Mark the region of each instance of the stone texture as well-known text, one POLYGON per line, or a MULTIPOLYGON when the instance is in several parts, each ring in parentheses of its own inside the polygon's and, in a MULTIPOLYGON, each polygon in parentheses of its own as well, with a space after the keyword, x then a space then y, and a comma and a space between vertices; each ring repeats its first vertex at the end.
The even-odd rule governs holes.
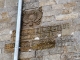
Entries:
POLYGON ((5 44, 5 42, 4 41, 0 41, 0 48, 4 48, 5 44))
POLYGON ((43 60, 56 60, 54 59, 59 60, 60 60, 60 55, 58 54, 54 54, 56 55, 51 55, 43 56, 43 60))
POLYGON ((0 41, 4 41, 11 40, 11 35, 9 34, 5 34, 7 35, 0 35, 0 41), (4 37, 5 37, 5 38, 4 39, 4 37))
POLYGON ((0 0, 0 8, 4 8, 4 1, 6 0, 0 0))
POLYGON ((72 31, 71 29, 62 29, 62 36, 67 35, 71 35, 72 31))
POLYGON ((32 3, 26 3, 28 4, 24 3, 24 5, 23 10, 28 9, 33 9, 39 7, 39 2, 36 2, 32 3))
POLYGON ((45 1, 40 1, 39 3, 39 7, 40 6, 52 5, 56 3, 55 2, 54 0, 43 0, 45 1))
POLYGON ((30 51, 32 52, 21 52, 20 54, 20 58, 31 58, 35 57, 35 51, 30 51))
POLYGON ((66 20, 78 18, 78 13, 71 13, 69 14, 56 16, 56 20, 66 20))
POLYGON ((46 11, 51 11, 52 9, 52 5, 46 5, 48 6, 43 6, 42 8, 43 12, 46 11))
POLYGON ((71 3, 64 4, 64 7, 70 8, 71 7, 75 7, 76 5, 76 3, 74 2, 69 2, 71 3))
POLYGON ((10 53, 4 53, 3 56, 3 60, 14 60, 12 58, 12 54, 10 53), (5 58, 4 59, 4 57, 5 57, 5 58))
POLYGON ((5 0, 5 7, 12 7, 17 6, 18 0, 5 0))
MULTIPOLYGON (((56 39, 55 43, 56 43, 54 48, 48 49, 39 50, 28 52, 20 52, 20 57, 21 59, 30 58, 30 60, 80 60, 80 0, 24 0, 23 9, 24 10, 29 10, 36 9, 42 6, 43 17, 42 15, 42 17, 40 26, 50 26, 56 24, 62 24, 67 22, 71 23, 71 27, 70 28, 72 29, 62 29, 62 32, 58 32, 61 33, 62 36, 57 38, 60 38, 58 39, 56 39), (61 37, 62 39, 61 41, 60 39, 61 37), (71 33, 74 32, 73 34, 71 33)), ((11 43, 11 34, 9 34, 10 30, 15 30, 16 28, 17 12, 17 6, 18 0, 0 0, 0 59, 3 60, 13 60, 13 54, 11 53, 6 53, 4 47, 6 43, 11 43)))
POLYGON ((0 49, 0 54, 2 54, 2 49, 0 49))
POLYGON ((54 16, 46 16, 42 17, 42 22, 49 22, 54 21, 55 17, 54 19, 54 16))
POLYGON ((65 9, 64 5, 62 4, 54 4, 56 5, 52 5, 52 6, 53 11, 55 9, 65 9))

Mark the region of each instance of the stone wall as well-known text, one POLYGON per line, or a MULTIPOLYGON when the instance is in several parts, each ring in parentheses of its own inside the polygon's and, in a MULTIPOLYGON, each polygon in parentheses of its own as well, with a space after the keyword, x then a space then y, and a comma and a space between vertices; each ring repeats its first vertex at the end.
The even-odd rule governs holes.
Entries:
MULTIPOLYGON (((80 36, 80 10, 79 12, 80 8, 80 1, 78 0, 24 0, 23 9, 24 10, 29 10, 27 11, 34 9, 41 7, 42 7, 42 13, 43 11, 42 19, 40 25, 41 26, 51 26, 56 24, 60 24, 60 25, 62 24, 69 23, 69 27, 71 28, 67 29, 62 29, 62 32, 60 33, 61 35, 61 37, 58 37, 56 38, 56 42, 54 43, 56 43, 54 48, 47 49, 41 50, 33 50, 29 52, 21 52, 20 55, 20 59, 29 60, 80 60, 80 38, 79 40, 80 36)), ((13 60, 13 54, 15 53, 7 53, 4 48, 4 47, 6 43, 10 43, 11 41, 11 32, 9 31, 15 30, 16 24, 17 8, 17 1, 15 0, 0 0, 0 25, 1 23, 0 30, 0 56, 1 60, 13 60)))
POLYGON ((0 60, 13 60, 13 53, 6 53, 5 49, 4 48, 6 43, 10 43, 11 41, 11 32, 9 31, 15 30, 16 26, 17 10, 17 0, 0 0, 0 60))

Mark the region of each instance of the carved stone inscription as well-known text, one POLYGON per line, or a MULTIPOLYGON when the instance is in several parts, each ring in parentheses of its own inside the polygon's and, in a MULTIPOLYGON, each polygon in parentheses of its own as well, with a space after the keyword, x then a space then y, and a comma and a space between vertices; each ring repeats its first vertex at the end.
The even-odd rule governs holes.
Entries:
MULTIPOLYGON (((35 38, 36 37, 40 37, 38 38, 42 39, 53 37, 56 38, 58 33, 61 33, 62 35, 62 31, 65 29, 68 29, 69 31, 69 24, 67 23, 65 24, 59 25, 49 26, 36 28, 28 29, 21 30, 21 38, 20 36, 21 41, 26 40, 34 40, 35 38)), ((13 31, 12 38, 13 41, 15 41, 15 31, 13 31)))
POLYGON ((49 39, 45 39, 38 41, 33 41, 32 44, 32 49, 35 50, 39 50, 51 48, 55 46, 55 40, 52 38, 47 38, 49 39))
MULTIPOLYGON (((63 29, 69 29, 69 24, 67 23, 65 24, 58 25, 50 26, 43 26, 36 28, 30 28, 22 30, 21 29, 20 40, 20 50, 21 52, 25 52, 29 50, 30 49, 36 50, 40 50, 54 47, 55 45, 55 40, 56 42, 55 38, 56 38, 58 33, 62 34, 63 29), (36 41, 35 38, 38 37, 39 37, 39 40, 36 41)), ((9 51, 13 51, 14 47, 14 44, 12 43, 13 44, 9 43, 11 44, 6 44, 5 46, 5 50, 11 52, 9 51)), ((13 31, 12 36, 13 41, 15 41, 15 33, 17 32, 13 31)), ((57 44, 56 46, 58 46, 57 44)), ((60 46, 62 46, 61 44, 60 46)))
POLYGON ((9 43, 11 44, 5 44, 5 50, 8 52, 13 52, 14 50, 14 43, 9 43))
MULTIPOLYGON (((29 50, 30 48, 30 42, 26 41, 22 41, 21 43, 20 41, 20 51, 25 52, 29 50)), ((10 44, 5 44, 5 50, 8 52, 14 52, 15 43, 8 43, 10 44)))
POLYGON ((42 13, 43 15, 42 10, 42 8, 41 7, 38 9, 33 10, 29 11, 25 11, 27 10, 23 11, 23 18, 22 23, 23 21, 22 28, 27 28, 36 26, 40 24, 41 23, 42 13))

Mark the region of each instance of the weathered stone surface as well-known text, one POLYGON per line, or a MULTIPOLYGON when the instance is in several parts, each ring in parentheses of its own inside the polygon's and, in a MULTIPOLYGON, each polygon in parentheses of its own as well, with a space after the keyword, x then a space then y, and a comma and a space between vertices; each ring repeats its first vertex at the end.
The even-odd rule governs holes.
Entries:
POLYGON ((4 4, 5 0, 0 0, 0 8, 4 8, 4 4))
POLYGON ((43 56, 43 60, 56 60, 54 59, 59 60, 60 60, 60 55, 58 54, 54 54, 56 55, 51 55, 43 56))
POLYGON ((4 41, 0 41, 0 48, 4 48, 5 44, 5 42, 4 41))
MULTIPOLYGON (((54 0, 56 1, 52 0, 24 0, 23 9, 23 10, 27 10, 25 9, 29 10, 27 11, 32 10, 38 8, 41 6, 42 6, 43 18, 41 20, 42 24, 41 22, 40 26, 53 26, 55 24, 65 24, 63 25, 65 26, 61 25, 63 27, 58 31, 62 31, 61 32, 57 32, 57 34, 53 33, 51 31, 55 31, 57 30, 53 28, 53 29, 51 28, 50 33, 52 35, 48 36, 49 34, 48 34, 44 32, 48 32, 49 29, 42 30, 44 31, 42 32, 43 31, 36 33, 34 32, 35 35, 34 39, 37 35, 39 38, 41 34, 39 33, 43 33, 41 37, 42 38, 46 37, 45 36, 49 37, 54 35, 54 34, 57 36, 55 37, 61 38, 56 35, 61 34, 62 36, 61 35, 62 40, 58 39, 54 39, 56 40, 55 43, 55 47, 50 49, 38 50, 35 52, 36 51, 26 52, 20 52, 21 54, 20 56, 22 60, 23 58, 27 60, 27 58, 30 58, 30 60, 80 60, 80 52, 79 54, 80 50, 80 0, 54 0), (65 22, 67 22, 71 23, 71 26, 67 25, 66 27, 65 22)), ((16 29, 17 7, 17 2, 19 1, 15 0, 0 0, 0 42, 1 40, 0 45, 0 59, 3 60, 13 60, 13 56, 11 52, 10 54, 5 52, 4 47, 5 43, 11 43, 11 35, 9 33, 10 30, 14 30, 16 29)), ((30 18, 31 20, 31 17, 30 18)), ((32 35, 32 32, 31 33, 32 35)))
POLYGON ((0 54, 0 59, 4 60, 2 59, 4 59, 2 54, 0 54))
POLYGON ((42 22, 49 22, 54 21, 55 17, 54 19, 54 16, 46 16, 42 17, 42 22))
POLYGON ((36 2, 32 3, 26 3, 28 4, 24 3, 24 5, 23 10, 30 9, 38 8, 39 6, 39 2, 36 2))
POLYGON ((30 2, 30 0, 22 0, 25 2, 23 3, 30 2))
POLYGON ((70 8, 71 7, 75 7, 76 5, 76 3, 75 2, 71 2, 71 3, 64 4, 64 7, 70 8))
POLYGON ((77 50, 75 46, 67 46, 68 53, 69 52, 76 52, 77 50))
POLYGON ((43 12, 46 11, 51 11, 52 9, 52 5, 46 5, 48 6, 43 6, 42 8, 43 12))
POLYGON ((14 60, 12 58, 12 54, 10 53, 5 53, 4 52, 3 57, 6 57, 2 59, 4 60, 14 60))
POLYGON ((8 18, 8 13, 6 12, 4 12, 1 14, 2 18, 3 19, 8 18))
POLYGON ((65 9, 64 5, 62 4, 54 4, 56 5, 52 5, 52 6, 53 11, 55 9, 65 9))
POLYGON ((72 31, 71 29, 62 29, 62 36, 67 35, 71 35, 72 31))
POLYGON ((25 10, 23 12, 23 18, 22 23, 23 21, 22 28, 26 28, 35 27, 38 25, 40 25, 43 12, 42 13, 42 8, 41 7, 38 9, 33 10, 29 11, 25 10))
POLYGON ((30 51, 32 52, 21 52, 20 57, 21 58, 31 58, 35 57, 35 51, 30 51))
POLYGON ((54 54, 58 54, 63 53, 63 48, 61 47, 54 47, 56 48, 49 49, 49 52, 52 56, 54 54))
POLYGON ((56 16, 56 20, 65 20, 78 18, 78 13, 71 13, 69 14, 56 16))
POLYGON ((12 7, 17 6, 18 0, 5 0, 5 7, 12 7))
POLYGON ((9 34, 5 34, 7 35, 0 35, 0 41, 4 41, 11 40, 11 35, 9 34), (5 37, 5 38, 4 39, 4 37, 5 37))
POLYGON ((62 9, 56 9, 49 11, 45 11, 43 12, 43 16, 56 16, 62 14, 62 9))
POLYGON ((39 6, 42 6, 51 5, 55 4, 55 1, 53 0, 47 0, 39 2, 39 6))
POLYGON ((64 9, 62 12, 62 14, 68 14, 72 13, 73 9, 64 9))
POLYGON ((0 49, 0 54, 2 54, 2 49, 0 49))
POLYGON ((0 35, 10 34, 10 29, 3 29, 5 30, 0 30, 0 35))

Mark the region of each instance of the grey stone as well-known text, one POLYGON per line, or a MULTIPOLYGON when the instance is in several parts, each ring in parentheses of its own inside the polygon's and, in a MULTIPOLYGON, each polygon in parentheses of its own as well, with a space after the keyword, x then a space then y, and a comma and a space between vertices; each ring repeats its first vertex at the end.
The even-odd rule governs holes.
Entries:
POLYGON ((58 54, 63 53, 63 48, 61 47, 56 47, 48 50, 50 50, 50 52, 51 56, 53 54, 58 54))
POLYGON ((32 3, 28 3, 26 4, 25 2, 23 9, 23 10, 28 9, 38 8, 39 6, 39 2, 36 2, 32 3))
POLYGON ((3 56, 3 60, 13 60, 12 57, 12 53, 4 53, 3 56), (5 57, 5 58, 4 59, 4 57, 5 57))
POLYGON ((20 54, 20 58, 31 58, 35 57, 35 51, 30 51, 32 52, 21 52, 20 54))
POLYGON ((6 1, 5 6, 6 7, 12 7, 17 6, 18 0, 4 0, 6 1))
POLYGON ((37 58, 32 58, 29 60, 43 60, 43 58, 41 57, 37 58))
POLYGON ((0 54, 2 54, 2 49, 0 49, 0 54))
POLYGON ((5 35, 1 35, 0 37, 0 41, 8 41, 9 40, 10 42, 11 38, 11 35, 9 34, 5 35), (5 37, 5 38, 4 39, 4 37, 5 37))
POLYGON ((60 60, 60 54, 53 54, 55 55, 51 55, 43 56, 43 60, 56 60, 54 59, 59 60, 60 60))
POLYGON ((56 0, 56 3, 59 4, 64 4, 70 1, 68 0, 56 0))
POLYGON ((4 41, 0 41, 0 48, 4 48, 5 44, 5 42, 4 41))
POLYGON ((43 55, 42 50, 37 50, 36 53, 36 57, 42 57, 43 55))
POLYGON ((42 49, 43 56, 48 55, 49 55, 49 50, 48 49, 44 49, 43 51, 42 49))
POLYGON ((40 0, 30 0, 30 2, 34 2, 32 3, 37 2, 40 0))
POLYGON ((52 9, 52 5, 46 5, 48 6, 43 6, 42 8, 43 12, 46 11, 51 11, 52 9))

